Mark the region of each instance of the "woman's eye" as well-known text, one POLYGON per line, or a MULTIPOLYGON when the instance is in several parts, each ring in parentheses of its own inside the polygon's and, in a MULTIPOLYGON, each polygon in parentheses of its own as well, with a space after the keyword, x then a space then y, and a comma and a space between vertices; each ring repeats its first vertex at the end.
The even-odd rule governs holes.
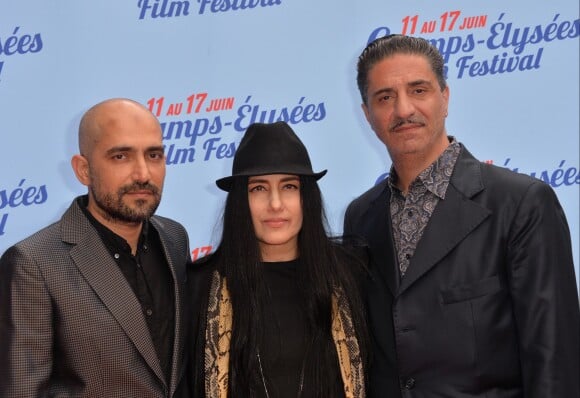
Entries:
POLYGON ((256 185, 258 186, 254 186, 249 188, 249 192, 257 192, 265 190, 266 189, 262 186, 260 185, 256 185))

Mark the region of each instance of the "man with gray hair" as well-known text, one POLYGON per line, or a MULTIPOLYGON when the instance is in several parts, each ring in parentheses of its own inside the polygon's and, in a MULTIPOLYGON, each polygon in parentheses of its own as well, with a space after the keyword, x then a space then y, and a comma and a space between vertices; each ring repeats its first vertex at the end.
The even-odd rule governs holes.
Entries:
POLYGON ((579 397, 580 316, 569 229, 562 209, 553 190, 542 181, 478 161, 445 128, 450 92, 444 77, 444 62, 439 52, 427 40, 399 35, 391 35, 371 42, 359 56, 357 80, 367 121, 386 147, 393 163, 388 178, 353 201, 345 213, 344 233, 364 238, 369 246, 372 264, 371 275, 366 290, 374 357, 370 373, 370 397, 435 397, 558 398, 579 397))

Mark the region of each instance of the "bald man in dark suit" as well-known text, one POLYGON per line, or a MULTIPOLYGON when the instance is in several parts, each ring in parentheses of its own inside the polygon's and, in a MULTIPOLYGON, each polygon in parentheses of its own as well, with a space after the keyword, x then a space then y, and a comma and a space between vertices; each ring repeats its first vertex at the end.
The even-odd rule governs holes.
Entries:
POLYGON ((110 99, 94 106, 83 116, 79 128, 79 154, 72 158, 72 166, 78 180, 88 188, 88 194, 75 199, 59 221, 43 229, 8 249, 0 260, 0 397, 177 397, 186 396, 182 382, 184 342, 187 322, 184 307, 185 265, 189 258, 188 235, 179 223, 153 214, 160 202, 165 174, 165 159, 159 122, 145 107, 128 99, 110 99))

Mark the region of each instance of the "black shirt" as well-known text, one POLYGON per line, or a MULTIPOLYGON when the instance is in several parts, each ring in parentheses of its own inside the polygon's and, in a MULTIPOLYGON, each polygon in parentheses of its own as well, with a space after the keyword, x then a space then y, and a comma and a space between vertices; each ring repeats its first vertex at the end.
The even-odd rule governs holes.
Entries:
MULTIPOLYGON (((262 388, 258 390, 258 397, 267 398, 263 384, 267 385, 269 398, 308 398, 314 396, 313 383, 308 377, 309 372, 304 373, 306 351, 311 348, 311 338, 305 313, 304 301, 298 284, 297 267, 301 266, 299 260, 284 262, 262 263, 264 281, 267 287, 266 296, 259 299, 264 305, 264 327, 259 343, 260 360, 262 367, 260 378, 262 382, 262 388), (302 394, 298 394, 302 387, 302 394)), ((338 364, 336 364, 334 381, 339 391, 343 389, 338 364)))
POLYGON ((86 208, 88 198, 84 196, 79 199, 79 205, 88 219, 97 231, 101 239, 111 254, 141 304, 142 310, 163 371, 167 382, 170 382, 175 322, 175 305, 173 280, 158 233, 149 220, 144 223, 138 243, 136 255, 132 255, 130 245, 122 238, 96 220, 86 208))

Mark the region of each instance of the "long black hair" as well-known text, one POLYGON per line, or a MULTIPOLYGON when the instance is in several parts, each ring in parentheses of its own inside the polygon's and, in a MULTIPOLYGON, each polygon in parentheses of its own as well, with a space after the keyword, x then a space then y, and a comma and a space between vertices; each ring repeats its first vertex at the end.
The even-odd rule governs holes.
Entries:
MULTIPOLYGON (((341 289, 348 301, 360 348, 363 363, 366 364, 368 356, 368 335, 362 302, 358 288, 364 267, 361 261, 327 236, 326 227, 327 223, 320 190, 314 177, 300 176, 300 190, 303 219, 298 238, 298 247, 301 264, 297 271, 305 305, 305 316, 312 338, 304 377, 312 381, 317 397, 333 396, 332 391, 337 376, 330 369, 336 369, 337 356, 331 333, 332 317, 332 294, 337 288, 341 289)), ((254 391, 262 386, 259 376, 257 359, 259 332, 263 330, 261 305, 258 301, 265 288, 260 271, 261 253, 251 219, 248 197, 248 177, 237 177, 233 183, 226 200, 223 216, 221 241, 215 254, 218 269, 227 282, 232 304, 233 314, 232 333, 230 347, 229 397, 252 397, 254 391)))

